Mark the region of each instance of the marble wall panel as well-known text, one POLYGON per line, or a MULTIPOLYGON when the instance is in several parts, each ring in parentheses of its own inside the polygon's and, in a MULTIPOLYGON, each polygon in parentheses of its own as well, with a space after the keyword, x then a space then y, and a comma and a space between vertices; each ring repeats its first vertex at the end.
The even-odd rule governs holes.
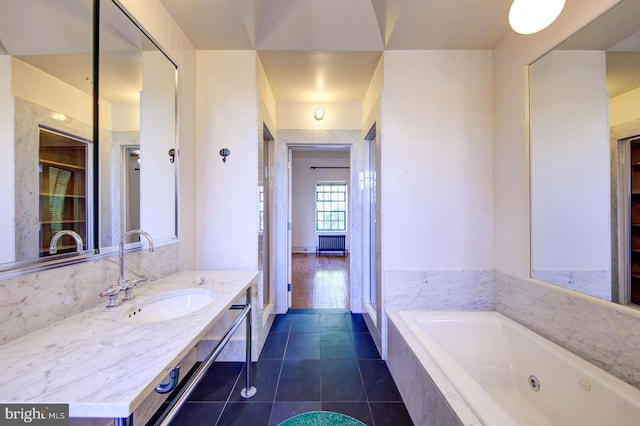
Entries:
MULTIPOLYGON (((383 311, 414 310, 437 310, 462 311, 495 310, 494 278, 493 271, 489 270, 473 271, 469 270, 449 271, 408 271, 388 270, 383 273, 383 311)), ((382 341, 382 355, 386 360, 387 352, 387 318, 385 314, 382 318, 382 328, 380 333, 382 341)))
MULTIPOLYGON (((100 291, 117 282, 119 275, 119 263, 118 256, 111 256, 63 267, 51 269, 0 281, 0 293, 2 297, 0 304, 0 318, 3 318, 3 326, 0 330, 0 344, 4 343, 81 312, 85 310, 107 302, 99 297, 100 291)), ((125 278, 148 278, 150 282, 138 285, 153 285, 153 281, 178 271, 178 243, 156 248, 154 252, 138 251, 125 255, 125 278)))
POLYGON ((615 304, 549 284, 529 279, 519 278, 495 271, 496 310, 577 355, 636 387, 640 388, 640 358, 637 351, 640 346, 640 311, 615 304))
POLYGON ((384 271, 384 301, 386 310, 494 310, 493 271, 472 271, 463 270, 459 271, 384 271))

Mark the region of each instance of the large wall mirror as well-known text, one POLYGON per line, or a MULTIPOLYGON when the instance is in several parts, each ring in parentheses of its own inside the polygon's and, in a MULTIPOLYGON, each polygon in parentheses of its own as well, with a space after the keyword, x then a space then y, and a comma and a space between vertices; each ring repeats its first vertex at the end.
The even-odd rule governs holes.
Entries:
POLYGON ((112 0, 101 0, 99 74, 99 115, 101 182, 100 248, 117 246, 123 232, 133 229, 143 229, 151 234, 156 242, 168 241, 176 237, 176 93, 177 70, 175 65, 139 27, 112 0))
POLYGON ((108 0, 100 1, 99 52, 94 52, 94 0, 66 0, 62 3, 48 0, 0 0, 0 143, 3 153, 0 157, 0 228, 0 272, 58 260, 110 251, 119 241, 120 235, 129 229, 142 227, 160 240, 176 239, 176 67, 115 2, 108 0), (95 78, 94 65, 100 63, 98 75, 99 102, 94 101, 95 78), (95 121, 95 104, 99 105, 99 119, 95 121))
MULTIPOLYGON (((624 0, 530 66, 531 256, 531 277, 606 300, 623 303, 640 303, 632 297, 633 287, 631 264, 635 248, 630 247, 632 240, 640 240, 640 229, 630 219, 632 197, 629 138, 640 135, 640 23, 640 3, 634 0, 624 0)), ((638 180, 640 195, 640 174, 638 180)))

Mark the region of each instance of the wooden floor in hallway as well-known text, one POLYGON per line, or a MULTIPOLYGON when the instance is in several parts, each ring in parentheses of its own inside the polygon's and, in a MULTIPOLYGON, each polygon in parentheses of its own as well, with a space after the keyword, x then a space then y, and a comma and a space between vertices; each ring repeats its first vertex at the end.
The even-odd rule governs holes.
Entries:
POLYGON ((349 256, 333 256, 309 254, 292 254, 292 309, 316 309, 320 308, 343 309, 349 309, 349 256))

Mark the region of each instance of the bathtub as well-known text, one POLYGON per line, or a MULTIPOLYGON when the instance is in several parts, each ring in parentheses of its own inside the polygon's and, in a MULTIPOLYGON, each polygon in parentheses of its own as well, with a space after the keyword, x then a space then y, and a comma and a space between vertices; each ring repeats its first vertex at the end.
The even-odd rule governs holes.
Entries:
POLYGON ((640 390, 624 382, 496 312, 389 312, 389 335, 388 365, 415 423, 423 425, 463 424, 468 425, 640 425, 640 390))

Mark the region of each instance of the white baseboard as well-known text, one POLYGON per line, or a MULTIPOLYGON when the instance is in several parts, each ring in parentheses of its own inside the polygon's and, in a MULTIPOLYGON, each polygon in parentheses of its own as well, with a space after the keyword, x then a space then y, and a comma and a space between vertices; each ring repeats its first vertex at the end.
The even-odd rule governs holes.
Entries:
POLYGON ((316 247, 292 247, 292 253, 301 254, 315 254, 316 247))

